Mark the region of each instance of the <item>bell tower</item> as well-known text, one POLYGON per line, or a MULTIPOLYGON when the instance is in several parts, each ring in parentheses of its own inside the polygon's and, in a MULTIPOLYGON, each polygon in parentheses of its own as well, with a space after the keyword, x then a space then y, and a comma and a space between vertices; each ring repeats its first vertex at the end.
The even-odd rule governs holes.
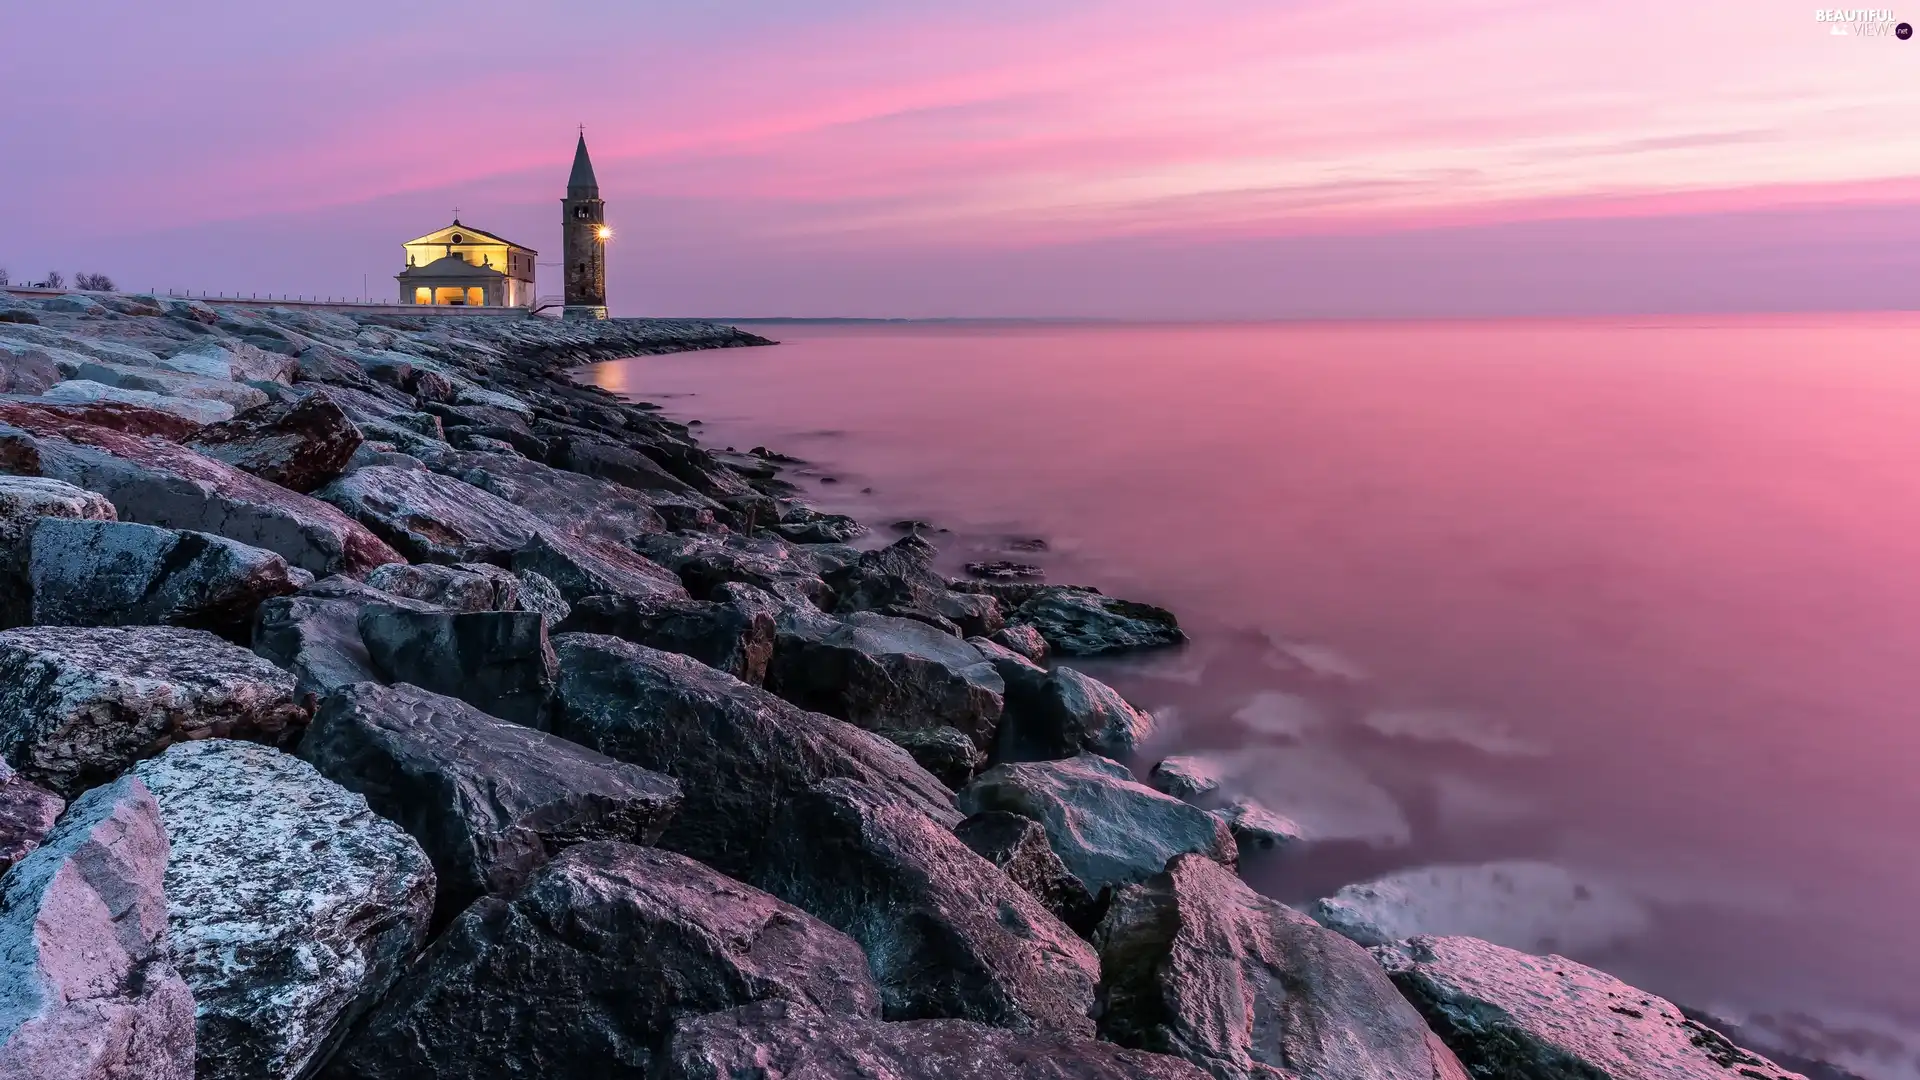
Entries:
POLYGON ((605 248, 612 232, 605 224, 604 207, 586 145, 582 126, 563 204, 564 298, 563 319, 603 319, 607 317, 606 299, 605 248))

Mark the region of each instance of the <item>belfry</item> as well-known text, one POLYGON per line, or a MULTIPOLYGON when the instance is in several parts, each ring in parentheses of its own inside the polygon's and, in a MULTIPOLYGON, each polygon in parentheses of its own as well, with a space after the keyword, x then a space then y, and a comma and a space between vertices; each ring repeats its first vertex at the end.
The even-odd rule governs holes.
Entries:
POLYGON ((606 298, 605 247, 612 234, 605 222, 604 208, 582 129, 563 201, 564 319, 603 319, 607 317, 606 298))

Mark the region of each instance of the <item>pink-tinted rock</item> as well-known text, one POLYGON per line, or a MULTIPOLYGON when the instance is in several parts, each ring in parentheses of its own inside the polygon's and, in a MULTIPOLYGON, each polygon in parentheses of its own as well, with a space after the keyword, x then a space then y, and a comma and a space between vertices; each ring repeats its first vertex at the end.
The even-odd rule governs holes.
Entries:
POLYGON ((317 391, 297 400, 274 402, 244 411, 231 419, 202 428, 186 441, 192 449, 286 488, 303 493, 315 491, 341 474, 364 439, 346 413, 323 392, 317 391))
POLYGON ((39 847, 58 819, 65 802, 60 797, 25 780, 0 760, 0 876, 21 859, 39 847))

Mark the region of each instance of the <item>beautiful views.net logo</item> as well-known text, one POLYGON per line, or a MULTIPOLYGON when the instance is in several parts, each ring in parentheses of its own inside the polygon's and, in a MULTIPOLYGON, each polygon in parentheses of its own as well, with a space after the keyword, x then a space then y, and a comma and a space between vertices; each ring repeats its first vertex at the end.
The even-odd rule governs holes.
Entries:
POLYGON ((1830 36, 1875 37, 1891 37, 1906 41, 1913 33, 1909 23, 1898 21, 1892 9, 1840 9, 1815 9, 1815 22, 1827 25, 1830 36))

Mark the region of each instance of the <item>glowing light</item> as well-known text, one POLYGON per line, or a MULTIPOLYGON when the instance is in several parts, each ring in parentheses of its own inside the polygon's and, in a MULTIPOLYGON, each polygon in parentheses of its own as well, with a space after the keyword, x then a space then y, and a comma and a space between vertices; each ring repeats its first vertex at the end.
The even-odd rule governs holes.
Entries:
POLYGON ((597 229, 596 233, 597 239, 604 241, 610 239, 614 233, 610 227, 602 225, 597 229))

